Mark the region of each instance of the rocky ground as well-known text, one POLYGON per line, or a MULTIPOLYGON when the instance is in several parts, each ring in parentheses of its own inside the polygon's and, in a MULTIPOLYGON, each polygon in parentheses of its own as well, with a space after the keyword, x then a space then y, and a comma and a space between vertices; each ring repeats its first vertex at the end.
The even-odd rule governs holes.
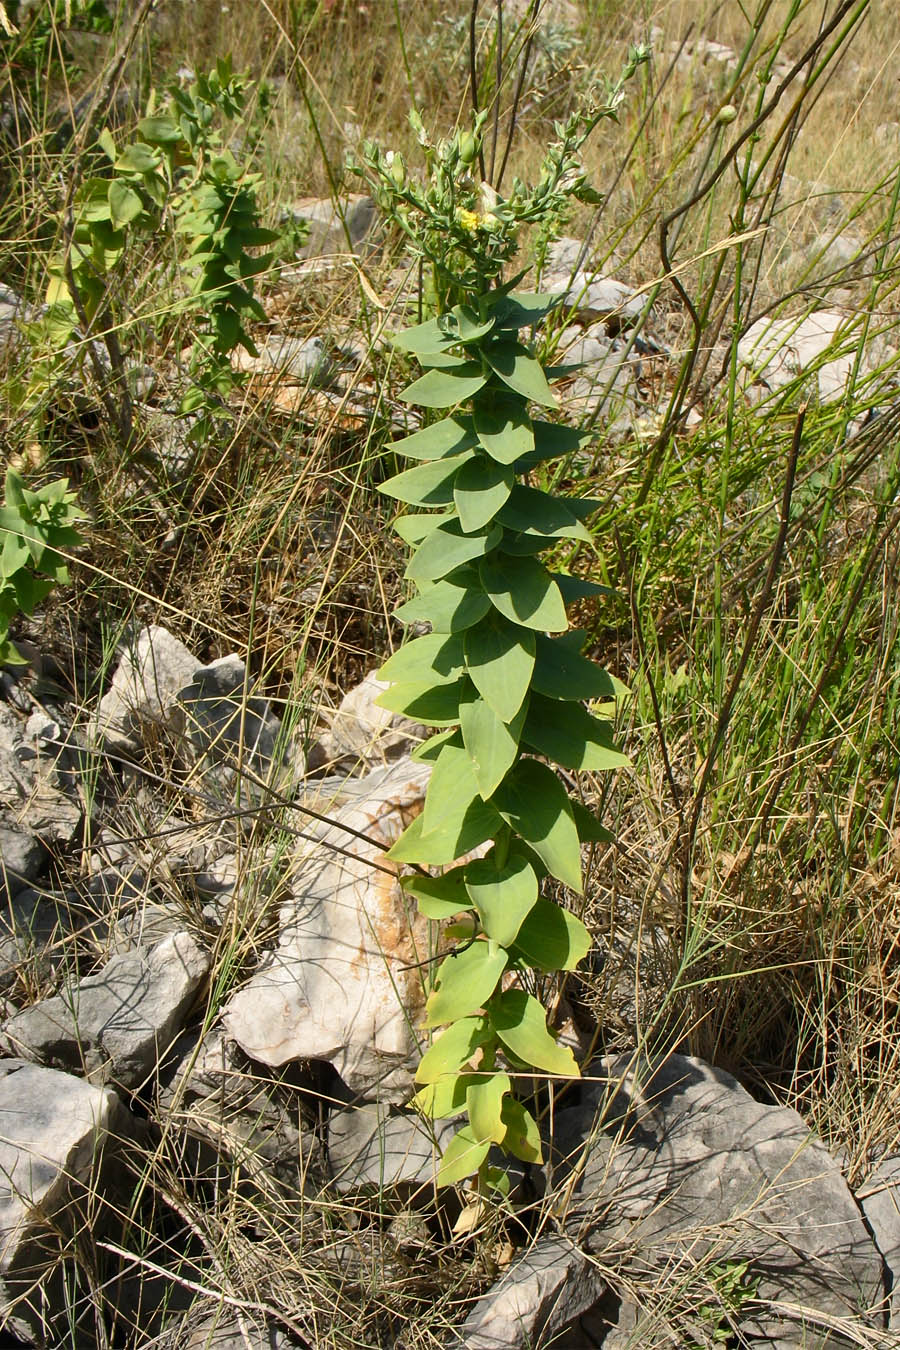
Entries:
MULTIPOLYGON (((544 1165, 515 1165, 508 1209, 466 1193, 437 1195, 434 1178, 443 1135, 406 1109, 420 1052, 424 975, 440 935, 413 910, 383 854, 421 807, 429 768, 409 759, 424 730, 379 709, 371 672, 328 711, 273 704, 237 653, 204 663, 160 622, 127 631, 110 672, 89 672, 103 694, 85 706, 38 640, 25 668, 0 672, 0 1271, 6 1332, 27 1346, 149 1345, 165 1350, 257 1350, 326 1344, 330 1297, 379 1306, 351 1344, 507 1350, 549 1346, 635 1350, 724 1345, 800 1350, 900 1344, 900 1157, 884 1155, 858 1189, 797 1111, 755 1097, 730 1074, 687 1054, 651 1059, 635 1034, 622 1054, 597 1054, 602 1033, 573 986, 555 1001, 557 1031, 579 1049, 584 1078, 554 1095, 534 1084, 544 1137, 544 1165), (450 1284, 444 1330, 418 1340, 414 1315, 397 1315, 385 1288, 435 1304, 450 1284), (231 1206, 239 1215, 214 1238, 202 1216, 231 1206), (296 1258, 290 1277, 274 1260, 275 1250, 296 1258)), ((566 414, 583 425, 602 417, 608 447, 660 425, 678 358, 679 327, 654 288, 631 285, 625 267, 592 268, 590 239, 561 238, 550 248, 541 285, 562 298, 555 360, 566 414)), ((308 240, 268 295, 259 355, 239 362, 267 414, 356 429, 372 418, 378 391, 361 332, 309 337, 303 298, 345 266, 348 240, 363 261, 380 245, 374 202, 360 195, 341 205, 306 198, 291 209, 309 227, 308 240)), ((828 297, 796 319, 760 317, 739 342, 740 391, 748 407, 790 384, 825 406, 870 369, 873 405, 893 359, 883 338, 860 345, 856 280, 865 264, 864 240, 830 223, 835 195, 826 193, 792 264, 828 270, 828 297)), ((131 370, 143 455, 177 482, 192 460, 184 422, 152 368, 131 370)), ((730 71, 734 50, 699 38, 668 51, 671 59, 730 71)), ((0 288, 0 349, 15 347, 30 309, 12 289, 0 288)), ((397 267, 381 302, 399 316, 410 293, 410 268, 397 267)), ((626 1004, 648 994, 652 972, 633 963, 624 974, 626 1004)), ((725 341, 704 354, 710 371, 729 360, 725 341)), ((687 432, 704 417, 701 398, 682 412, 687 432)), ((316 575, 300 602, 316 602, 316 575)))

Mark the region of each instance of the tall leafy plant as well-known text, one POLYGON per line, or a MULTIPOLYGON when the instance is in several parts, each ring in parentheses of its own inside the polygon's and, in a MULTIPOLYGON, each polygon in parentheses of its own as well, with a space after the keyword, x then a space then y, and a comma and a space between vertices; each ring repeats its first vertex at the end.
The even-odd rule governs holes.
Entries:
POLYGON ((425 1027, 439 1032, 418 1067, 415 1107, 432 1118, 468 1116, 444 1152, 438 1180, 447 1185, 477 1173, 481 1184, 503 1185, 505 1178, 487 1166, 492 1144, 528 1162, 542 1157, 538 1124, 514 1091, 515 1075, 535 1072, 568 1079, 580 1072, 571 1049, 556 1041, 536 993, 536 976, 574 969, 592 944, 585 925, 551 896, 548 878, 582 893, 582 844, 608 837, 592 814, 571 796, 553 767, 602 772, 627 762, 614 745, 609 724, 584 705, 614 695, 612 679, 581 653, 585 634, 569 629, 566 604, 603 591, 595 584, 555 571, 540 555, 592 537, 585 522, 597 503, 548 493, 528 482, 536 467, 579 446, 581 434, 550 419, 558 404, 528 336, 557 303, 553 297, 518 292, 500 273, 515 251, 519 224, 557 218, 569 196, 587 194, 576 151, 600 116, 613 116, 627 77, 644 55, 635 50, 623 78, 593 115, 563 124, 535 188, 516 181, 507 200, 471 179, 481 124, 436 147, 424 140, 430 173, 424 184, 408 177, 402 162, 369 146, 365 153, 385 205, 435 271, 435 292, 445 300, 441 313, 393 338, 396 346, 416 359, 423 372, 401 394, 407 403, 442 414, 390 448, 414 463, 384 484, 382 491, 416 510, 399 518, 395 528, 413 550, 406 574, 419 593, 395 614, 403 623, 430 623, 431 631, 404 644, 381 668, 383 706, 439 729, 414 754, 433 766, 422 812, 387 855, 418 868, 401 880, 428 919, 450 921, 444 934, 459 945, 438 964, 426 1003, 425 1027))

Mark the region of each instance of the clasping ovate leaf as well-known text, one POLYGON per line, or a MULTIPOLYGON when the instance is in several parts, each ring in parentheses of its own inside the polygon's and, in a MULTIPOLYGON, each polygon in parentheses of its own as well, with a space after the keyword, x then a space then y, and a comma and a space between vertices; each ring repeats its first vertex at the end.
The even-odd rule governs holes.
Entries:
POLYGON ((535 998, 521 990, 513 989, 501 994, 491 1005, 490 1022, 502 1042, 522 1061, 549 1074, 567 1077, 579 1077, 579 1070, 571 1049, 558 1043, 547 1030, 545 1010, 535 998))
POLYGON ((547 972, 574 969, 592 947, 591 936, 582 921, 555 903, 540 897, 529 911, 518 930, 512 951, 513 956, 532 968, 547 972))
POLYGON ((498 611, 513 622, 543 632, 562 632, 567 626, 565 607, 559 589, 546 568, 535 558, 514 558, 502 556, 498 559, 485 559, 480 566, 480 574, 483 588, 498 611))
POLYGON ((400 398, 407 402, 430 408, 445 408, 452 407, 471 397, 483 387, 487 380, 480 363, 471 361, 449 370, 430 369, 400 393, 400 398))
POLYGON ((479 697, 461 700, 459 711, 461 732, 465 749, 470 758, 480 794, 485 798, 490 797, 514 762, 518 753, 520 733, 525 720, 526 702, 509 723, 504 723, 486 701, 479 697))
POLYGON ((478 1049, 487 1043, 492 1035, 485 1016, 461 1018, 436 1038, 423 1056, 415 1073, 415 1081, 420 1084, 435 1084, 454 1076, 470 1061, 478 1049))
POLYGON ((470 904, 477 909, 486 935, 505 947, 509 947, 515 940, 523 922, 538 900, 538 883, 536 875, 525 858, 513 854, 499 870, 492 857, 469 863, 464 869, 465 885, 470 904))
POLYGON ((503 1071, 488 1075, 481 1075, 470 1081, 466 1096, 466 1102, 472 1134, 478 1140, 498 1143, 502 1141, 507 1128, 502 1119, 502 1106, 504 1098, 511 1090, 510 1076, 503 1071))
POLYGON ((476 1141, 469 1126, 465 1126, 454 1135, 445 1149, 439 1168, 437 1181, 439 1186, 452 1185, 464 1180, 469 1176, 477 1172, 490 1150, 490 1141, 476 1141))
POLYGON ((562 784, 550 768, 530 758, 522 758, 512 769, 495 793, 492 800, 503 819, 535 850, 551 874, 577 892, 582 890, 580 846, 572 805, 562 784))
POLYGON ((467 670, 474 686, 503 723, 509 723, 517 715, 528 691, 535 659, 535 635, 527 628, 510 622, 494 611, 464 633, 464 651, 467 670))
POLYGON ((444 959, 437 971, 434 987, 426 1002, 424 1027, 432 1027, 463 1018, 483 1007, 494 992, 507 963, 507 951, 488 941, 476 941, 460 951, 444 959))

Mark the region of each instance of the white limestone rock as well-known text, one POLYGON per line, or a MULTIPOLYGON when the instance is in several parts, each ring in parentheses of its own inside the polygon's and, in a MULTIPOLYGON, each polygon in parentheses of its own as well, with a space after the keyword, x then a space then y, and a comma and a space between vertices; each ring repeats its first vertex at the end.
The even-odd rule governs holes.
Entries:
POLYGON ((422 967, 418 964, 429 955, 429 926, 402 891, 383 855, 421 809, 430 767, 405 760, 344 784, 337 795, 306 800, 328 820, 304 822, 304 834, 312 840, 295 853, 286 881, 291 895, 280 908, 278 945, 244 987, 230 999, 223 1016, 224 1027, 250 1058, 271 1066, 309 1059, 331 1062, 353 1095, 397 1102, 407 1099, 420 1050, 414 1030, 424 1007, 422 967), (341 825, 362 832, 372 843, 349 834, 341 825))

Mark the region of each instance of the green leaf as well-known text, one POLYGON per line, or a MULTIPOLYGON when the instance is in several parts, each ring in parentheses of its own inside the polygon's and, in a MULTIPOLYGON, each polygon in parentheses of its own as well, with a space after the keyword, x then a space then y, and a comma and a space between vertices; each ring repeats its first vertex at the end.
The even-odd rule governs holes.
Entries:
POLYGON ((442 748, 434 765, 426 792, 423 814, 423 834, 430 834, 437 829, 458 830, 460 824, 472 804, 480 801, 480 794, 471 761, 465 748, 448 743, 442 748))
POLYGON ((536 534, 548 537, 576 538, 588 542, 592 542, 592 535, 570 508, 566 500, 523 485, 516 485, 506 502, 498 512, 497 520, 507 528, 529 534, 536 534))
POLYGON ((522 1061, 550 1074, 568 1077, 579 1077, 579 1070, 571 1049, 558 1044, 547 1029, 545 1012, 541 1004, 533 997, 518 988, 502 993, 491 1005, 490 1022, 502 1042, 522 1061))
POLYGON ((461 1018, 437 1037, 423 1056, 416 1070, 415 1081, 420 1084, 432 1084, 437 1083, 458 1072, 492 1036, 485 1016, 461 1018))
POLYGON ((458 339, 445 333, 439 324, 439 320, 435 318, 393 334, 390 341, 397 348, 417 355, 438 351, 443 346, 452 346, 458 339))
POLYGON ((527 706, 525 701, 509 724, 503 722, 485 700, 474 696, 460 702, 459 715, 464 747, 470 758, 480 794, 484 798, 490 797, 514 762, 518 753, 519 740, 527 706))
POLYGON ((557 401, 548 384, 542 366, 520 342, 492 341, 482 347, 484 357, 491 368, 507 386, 525 398, 551 408, 557 408, 557 401))
POLYGON ((442 822, 441 828, 426 834, 423 829, 423 815, 416 817, 385 856, 394 861, 416 863, 423 865, 442 866, 451 863, 493 837, 502 826, 502 820, 493 807, 479 800, 471 804, 461 822, 451 829, 451 822, 442 822))
MULTIPOLYGON (((450 918, 463 911, 472 908, 465 882, 466 866, 461 866, 435 877, 413 873, 400 877, 400 883, 404 890, 415 897, 420 911, 427 919, 438 920, 450 918)), ((429 1080, 419 1079, 424 1082, 429 1080)))
POLYGON ((451 633, 460 632, 478 622, 491 608, 490 601, 481 588, 479 575, 475 569, 465 566, 455 570, 450 576, 423 589, 421 594, 400 606, 393 616, 404 623, 428 621, 436 632, 451 633))
POLYGON ((510 723, 521 707, 529 688, 535 659, 535 637, 529 629, 510 623, 493 611, 476 625, 468 629, 464 636, 464 652, 469 677, 484 700, 504 723, 510 723))
POLYGON ((405 402, 431 408, 447 408, 469 399, 486 384, 487 380, 479 362, 467 362, 451 370, 429 370, 401 392, 400 397, 405 402))
POLYGON ((462 1127, 449 1142, 444 1152, 438 1171, 437 1184, 443 1186, 455 1184, 464 1180, 479 1170, 490 1149, 490 1141, 476 1141, 469 1127, 462 1127))
POLYGON ((507 1128, 502 1119, 501 1109, 504 1097, 511 1092, 510 1076, 503 1071, 489 1075, 479 1075, 470 1081, 466 1096, 466 1103, 473 1137, 479 1140, 500 1143, 505 1135, 507 1128))
POLYGON ((593 717, 578 703, 563 703, 535 694, 532 698, 522 737, 531 747, 547 758, 566 768, 589 771, 603 771, 628 766, 628 757, 615 748, 609 723, 593 717))
POLYGON ((609 843, 614 842, 614 837, 600 822, 596 816, 576 800, 572 802, 574 817, 580 841, 584 844, 596 842, 609 843))
POLYGON ((172 118, 164 116, 147 117, 138 123, 138 132, 144 140, 153 144, 173 144, 183 139, 181 130, 172 118))
POLYGON ((478 940, 444 959, 438 969, 432 991, 427 998, 425 1027, 429 1028, 448 1022, 456 1022, 483 1007, 494 992, 507 963, 507 952, 490 941, 478 940))
POLYGON ((553 902, 541 897, 531 909, 520 927, 510 952, 516 960, 520 959, 528 966, 546 972, 573 970, 592 947, 592 939, 587 929, 580 919, 553 902))
POLYGON ((100 147, 109 160, 114 162, 117 157, 117 150, 115 141, 108 127, 104 127, 98 136, 98 143, 100 147))
POLYGON ((467 533, 478 529, 490 522, 507 499, 514 486, 514 473, 511 467, 482 456, 473 456, 461 467, 455 478, 453 486, 453 499, 458 512, 462 529, 467 533))
POLYGON ((473 458, 473 451, 428 462, 394 476, 381 485, 379 489, 382 493, 409 504, 420 506, 435 506, 448 504, 454 500, 454 480, 462 465, 473 458))
POLYGON ((466 345, 478 342, 492 330, 495 324, 495 319, 493 315, 482 321, 474 309, 464 304, 458 304, 451 311, 439 318, 438 323, 447 337, 456 342, 466 345))
POLYGON ((443 745, 452 740, 454 744, 462 744, 461 734, 456 726, 432 735, 410 752, 410 757, 419 762, 428 762, 433 763, 437 758, 443 745))
POLYGON ((494 794, 492 801, 502 817, 521 838, 535 850, 552 875, 577 892, 582 892, 580 845, 572 807, 564 787, 551 768, 527 757, 517 763, 494 794))
POLYGON ((436 580, 451 572, 462 564, 483 555, 495 547, 502 537, 502 531, 500 525, 493 525, 476 532, 464 534, 458 521, 454 519, 440 525, 423 540, 407 566, 405 576, 418 584, 436 580))
POLYGON ((561 424, 535 420, 533 424, 534 440, 534 448, 516 464, 517 473, 527 472, 547 460, 571 454, 588 442, 595 433, 588 431, 584 431, 561 424))
POLYGON ((411 1107, 430 1119, 442 1119, 462 1114, 466 1109, 466 1094, 473 1077, 468 1074, 458 1074, 435 1084, 427 1084, 414 1095, 410 1102, 411 1107))
POLYGON ((541 631, 563 631, 569 626, 560 590, 546 569, 538 560, 531 558, 512 559, 502 555, 497 560, 485 560, 480 566, 480 575, 483 588, 498 611, 513 622, 541 631))
POLYGON ((454 512, 441 514, 431 514, 411 513, 398 517, 393 523, 395 531, 403 541, 412 546, 420 543, 444 523, 454 522, 456 517, 454 512))
MULTIPOLYGON (((115 160, 115 167, 117 171, 129 171, 143 174, 156 170, 161 162, 159 154, 148 145, 140 142, 134 142, 124 148, 121 154, 117 156, 112 156, 115 160)), ((108 155, 110 149, 104 147, 108 155)))
POLYGON ((498 326, 507 329, 537 326, 554 310, 560 306, 562 299, 561 295, 536 293, 517 293, 513 292, 499 299, 491 307, 498 326))
POLYGON ((379 694, 375 701, 377 705, 390 711, 402 714, 426 725, 435 727, 455 725, 459 720, 459 701, 465 690, 471 687, 468 681, 459 681, 454 683, 436 686, 432 684, 394 684, 388 689, 379 694))
POLYGON ((618 593, 610 587, 590 581, 581 577, 564 574, 552 573, 554 579, 557 583, 563 596, 564 602, 568 604, 583 598, 600 597, 618 599, 618 593))
POLYGON ((535 442, 533 427, 525 406, 519 401, 514 401, 508 398, 498 398, 489 390, 475 402, 473 413, 474 427, 480 443, 489 456, 504 465, 512 465, 516 460, 534 450, 535 442))
POLYGON ((501 1147, 507 1152, 525 1162, 532 1163, 543 1162, 542 1145, 538 1126, 532 1115, 514 1098, 510 1096, 504 1100, 502 1108, 502 1119, 506 1127, 506 1133, 501 1141, 501 1147))
POLYGON ((503 947, 510 947, 527 915, 538 900, 538 880, 529 863, 523 857, 513 854, 499 870, 492 856, 466 864, 465 870, 465 886, 470 902, 478 911, 485 933, 503 947))
POLYGON ((579 630, 573 630, 562 637, 552 639, 542 636, 537 637, 536 661, 533 679, 533 690, 551 698, 578 702, 598 698, 611 698, 615 696, 615 687, 610 676, 596 664, 580 654, 585 635, 579 630))
POLYGON ((445 684, 459 679, 464 671, 464 651, 462 638, 439 633, 432 633, 413 640, 398 649, 376 672, 376 678, 393 683, 445 684))
POLYGON ((478 443, 470 417, 458 417, 445 418, 424 428, 401 440, 388 445, 385 449, 409 458, 426 460, 442 458, 475 448, 478 443))

